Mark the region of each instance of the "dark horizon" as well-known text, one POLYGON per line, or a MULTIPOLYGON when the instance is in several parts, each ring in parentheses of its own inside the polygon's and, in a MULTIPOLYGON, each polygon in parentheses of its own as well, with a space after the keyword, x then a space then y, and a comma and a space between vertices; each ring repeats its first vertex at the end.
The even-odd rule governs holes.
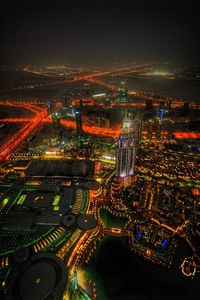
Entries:
POLYGON ((71 64, 88 66, 95 65, 110 65, 116 63, 140 63, 165 62, 189 65, 195 65, 200 63, 199 56, 200 49, 198 15, 197 3, 193 1, 175 1, 169 0, 137 1, 125 0, 121 1, 105 0, 82 0, 68 1, 60 0, 54 1, 48 0, 11 0, 7 1, 3 0, 1 4, 1 18, 2 22, 0 56, 1 54, 1 65, 13 66, 31 64, 41 65, 56 64, 71 64))

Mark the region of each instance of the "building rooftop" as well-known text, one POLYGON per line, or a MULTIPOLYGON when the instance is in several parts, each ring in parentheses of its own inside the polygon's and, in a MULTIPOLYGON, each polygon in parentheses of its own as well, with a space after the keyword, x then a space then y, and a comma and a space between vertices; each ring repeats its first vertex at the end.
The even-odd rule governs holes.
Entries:
POLYGON ((10 279, 10 288, 8 293, 5 298, 5 300, 48 300, 52 299, 56 300, 60 300, 63 295, 64 289, 67 283, 67 276, 66 269, 64 264, 59 258, 52 254, 39 254, 27 259, 29 263, 24 264, 24 268, 20 269, 23 262, 20 264, 20 268, 13 273, 10 279))
POLYGON ((23 201, 23 206, 31 208, 46 208, 50 207, 50 206, 52 202, 54 197, 54 193, 52 192, 41 191, 37 190, 38 191, 33 191, 28 193, 26 198, 24 202, 23 201))
POLYGON ((58 177, 56 176, 77 177, 92 177, 94 172, 94 164, 92 161, 82 160, 76 160, 78 161, 72 160, 34 160, 29 166, 26 171, 26 175, 31 176, 35 176, 40 177, 49 176, 58 177))
POLYGON ((6 217, 4 223, 3 221, 3 225, 2 229, 5 230, 12 230, 16 231, 23 230, 31 230, 32 222, 33 222, 33 218, 35 214, 31 212, 12 212, 7 216, 6 217))
POLYGON ((77 223, 80 229, 84 230, 88 230, 92 229, 96 226, 97 222, 94 215, 92 214, 83 214, 78 216, 77 223))

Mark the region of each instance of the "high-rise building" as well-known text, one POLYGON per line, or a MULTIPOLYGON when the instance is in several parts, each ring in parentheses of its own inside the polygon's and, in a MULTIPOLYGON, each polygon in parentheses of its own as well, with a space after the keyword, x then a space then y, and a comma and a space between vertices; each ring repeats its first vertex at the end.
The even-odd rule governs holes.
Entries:
POLYGON ((104 117, 102 117, 101 121, 102 127, 107 128, 111 127, 110 126, 109 119, 104 117))
POLYGON ((76 120, 77 134, 80 135, 82 134, 82 109, 83 103, 82 105, 82 100, 80 100, 80 106, 76 108, 75 115, 76 120))
POLYGON ((134 121, 133 119, 133 123, 134 129, 135 137, 138 143, 142 138, 143 126, 143 123, 142 116, 138 115, 136 115, 134 121))
POLYGON ((116 151, 116 176, 122 178, 126 178, 126 177, 134 175, 135 164, 136 150, 136 140, 134 132, 133 122, 132 121, 126 113, 125 117, 123 121, 123 128, 118 140, 118 145, 116 151))
POLYGON ((171 110, 172 101, 170 100, 169 99, 166 103, 166 108, 167 110, 171 110))
POLYGON ((146 100, 146 110, 152 110, 153 108, 153 102, 150 98, 149 100, 146 100))
POLYGON ((160 109, 164 109, 165 107, 165 102, 164 101, 160 101, 159 103, 159 107, 160 109))
POLYGON ((71 93, 67 94, 67 95, 63 97, 63 106, 66 108, 71 105, 72 99, 73 94, 71 93))
POLYGON ((49 115, 50 116, 52 120, 52 124, 51 129, 52 129, 51 138, 51 144, 56 145, 60 144, 62 140, 62 128, 60 123, 61 115, 61 114, 57 107, 55 100, 53 100, 47 102, 47 108, 49 115))
POLYGON ((49 101, 47 103, 47 108, 49 115, 52 115, 53 111, 53 102, 49 101))
POLYGON ((62 128, 60 122, 60 118, 54 115, 52 118, 52 131, 53 129, 52 136, 52 143, 55 144, 60 144, 62 140, 63 136, 62 135, 62 128))
POLYGON ((118 147, 116 151, 116 176, 121 178, 133 175, 134 173, 135 165, 136 145, 135 137, 133 133, 121 133, 118 142, 118 147))
POLYGON ((184 102, 183 108, 182 111, 182 116, 184 116, 184 117, 188 115, 189 113, 189 103, 188 102, 184 102))
POLYGON ((71 105, 72 106, 68 106, 66 112, 66 116, 69 117, 73 117, 74 119, 75 115, 75 108, 71 105))
POLYGON ((117 91, 117 99, 116 97, 115 102, 127 102, 129 101, 128 97, 128 93, 127 90, 126 90, 123 88, 119 88, 117 91))

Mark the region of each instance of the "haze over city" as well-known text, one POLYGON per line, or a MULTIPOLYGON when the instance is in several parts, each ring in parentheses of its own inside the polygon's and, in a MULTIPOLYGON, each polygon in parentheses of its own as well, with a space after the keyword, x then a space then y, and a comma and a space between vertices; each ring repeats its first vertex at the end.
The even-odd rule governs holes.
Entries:
POLYGON ((2 23, 1 32, 1 54, 2 64, 14 65, 31 64, 43 65, 50 64, 71 64, 88 66, 95 65, 111 65, 115 63, 139 63, 166 62, 186 65, 199 63, 199 52, 200 48, 199 39, 198 7, 196 1, 155 0, 151 1, 111 0, 80 0, 71 1, 59 0, 55 1, 49 0, 14 0, 6 1, 2 0, 1 5, 1 19, 2 23))

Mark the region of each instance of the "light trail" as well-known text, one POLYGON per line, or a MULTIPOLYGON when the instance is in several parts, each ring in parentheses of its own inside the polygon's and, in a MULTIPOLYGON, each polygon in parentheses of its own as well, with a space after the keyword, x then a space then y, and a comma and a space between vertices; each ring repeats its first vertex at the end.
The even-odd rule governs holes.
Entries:
MULTIPOLYGON (((101 127, 91 126, 91 122, 88 122, 87 118, 86 117, 83 121, 83 130, 87 133, 94 135, 101 136, 114 137, 112 138, 118 137, 121 131, 121 126, 119 125, 114 126, 110 128, 105 128, 101 127)), ((200 133, 198 132, 172 132, 175 137, 175 139, 200 139, 200 133)), ((7 118, 3 119, 0 119, 0 122, 4 123, 23 122, 32 122, 37 120, 37 118, 7 118)), ((76 123, 75 121, 62 119, 60 121, 61 125, 62 125, 68 128, 76 129, 76 123)), ((47 123, 52 123, 52 119, 46 118, 48 117, 43 117, 40 121, 40 122, 47 123)), ((167 134, 167 132, 165 131, 161 131, 162 136, 167 134)), ((142 132, 144 136, 148 133, 145 131, 142 132)))
POLYGON ((4 119, 0 119, 0 122, 7 123, 11 123, 16 122, 14 123, 21 122, 30 122, 34 119, 30 118, 6 118, 4 119))
POLYGON ((2 122, 26 122, 25 126, 21 129, 8 140, 4 145, 0 147, 0 161, 6 158, 6 159, 9 158, 10 153, 20 145, 27 137, 29 135, 38 127, 43 119, 43 118, 47 116, 47 112, 44 108, 37 107, 32 104, 25 102, 20 103, 4 102, 6 103, 1 102, 0 105, 9 106, 19 107, 24 109, 24 108, 34 113, 36 117, 29 119, 31 118, 23 118, 21 119, 17 118, 13 118, 1 119, 2 122), (28 123, 27 125, 27 121, 28 119, 28 123))

